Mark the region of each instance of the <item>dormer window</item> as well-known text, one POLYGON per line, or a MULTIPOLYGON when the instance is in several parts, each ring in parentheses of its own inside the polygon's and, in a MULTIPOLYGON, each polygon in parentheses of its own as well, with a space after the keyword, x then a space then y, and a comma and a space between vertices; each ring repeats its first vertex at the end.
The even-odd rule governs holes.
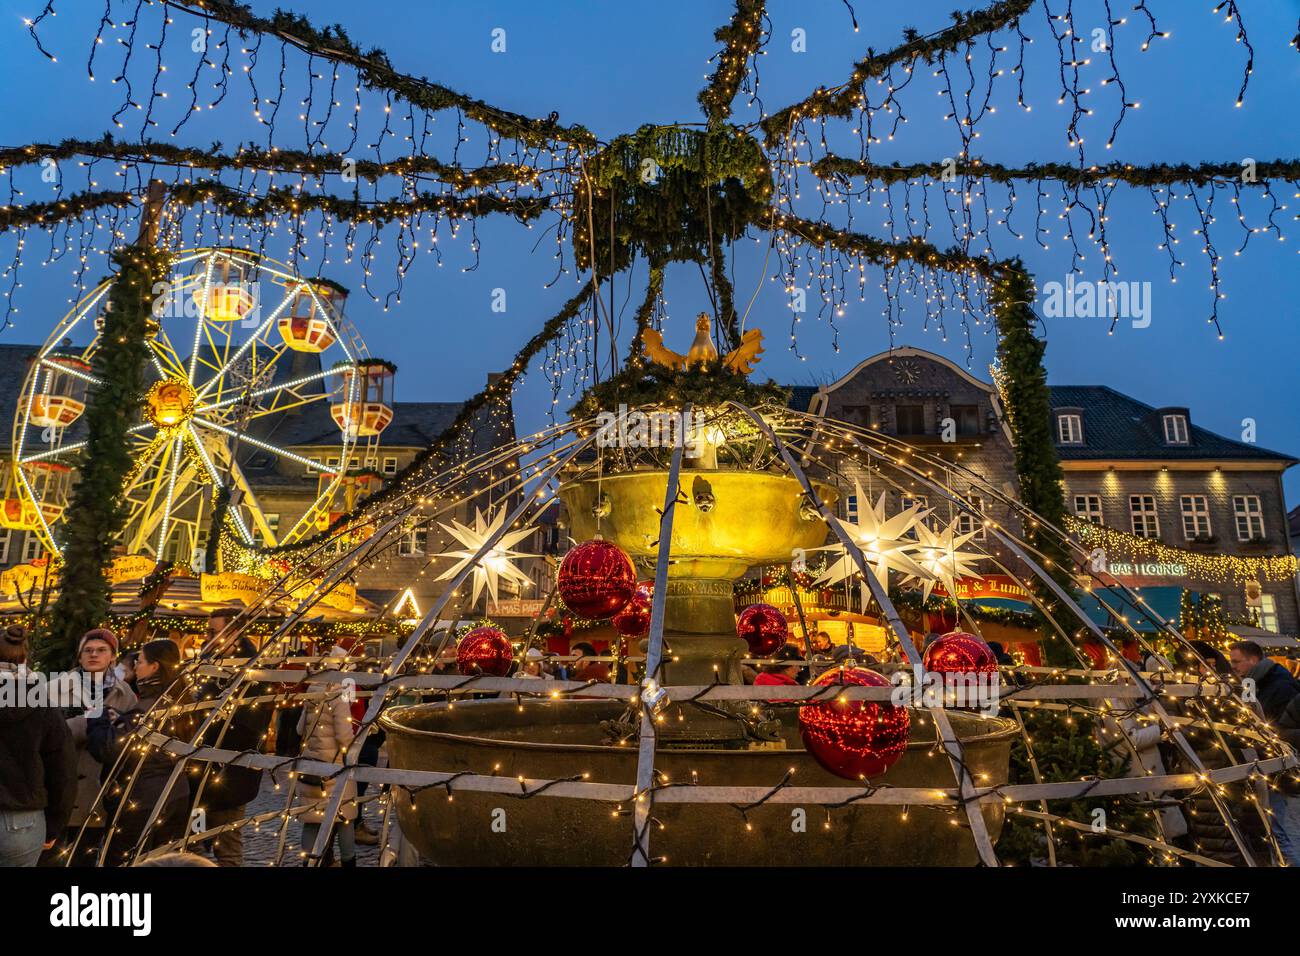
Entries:
POLYGON ((1077 413, 1062 413, 1057 415, 1058 435, 1058 443, 1062 445, 1083 445, 1083 435, 1082 416, 1077 413))
POLYGON ((1186 416, 1181 414, 1164 414, 1162 418, 1165 442, 1169 445, 1187 445, 1189 441, 1189 430, 1186 416))

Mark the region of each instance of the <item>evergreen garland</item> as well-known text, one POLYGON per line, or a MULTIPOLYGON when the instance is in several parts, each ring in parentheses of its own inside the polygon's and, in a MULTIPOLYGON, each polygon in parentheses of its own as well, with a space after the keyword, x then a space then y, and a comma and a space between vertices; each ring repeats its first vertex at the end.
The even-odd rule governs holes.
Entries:
POLYGON ((1000 0, 983 10, 952 13, 953 26, 930 36, 921 36, 917 30, 910 28, 904 31, 905 44, 880 54, 869 48, 868 56, 856 63, 850 81, 834 89, 819 88, 803 101, 773 113, 761 122, 769 146, 773 146, 798 121, 805 118, 832 116, 848 118, 859 108, 866 81, 884 76, 894 65, 912 65, 919 59, 929 63, 943 54, 956 52, 978 36, 994 32, 1015 23, 1034 6, 1035 0, 1000 0))
MULTIPOLYGON (((1255 179, 1243 180, 1243 164, 1239 162, 1208 162, 1193 166, 1188 164, 1160 164, 1141 166, 1120 162, 1082 167, 1061 163, 1030 163, 1021 169, 973 158, 956 162, 951 170, 957 177, 972 177, 991 182, 1005 183, 1019 180, 1036 181, 1056 181, 1071 187, 1091 186, 1107 182, 1121 182, 1138 187, 1164 186, 1176 183, 1199 186, 1230 182, 1246 185, 1267 185, 1270 180, 1300 180, 1300 161, 1278 160, 1259 162, 1254 165, 1255 179)), ((861 176, 883 184, 891 184, 928 177, 935 178, 944 170, 941 164, 927 163, 880 165, 833 155, 829 155, 811 164, 813 174, 824 179, 861 176)))
POLYGON ((751 383, 746 376, 718 364, 675 371, 652 362, 643 366, 630 365, 614 376, 590 388, 569 411, 570 417, 576 419, 590 418, 603 411, 614 411, 621 403, 631 408, 653 405, 666 405, 677 409, 688 400, 698 409, 712 408, 733 401, 756 407, 767 402, 785 407, 789 399, 789 391, 771 380, 761 384, 751 383))
POLYGON ((149 350, 146 337, 153 318, 154 287, 168 278, 170 254, 150 247, 131 246, 112 253, 118 273, 105 303, 100 345, 93 358, 93 372, 100 384, 90 388, 84 418, 88 440, 64 523, 64 561, 60 592, 47 630, 36 639, 37 654, 44 667, 63 670, 71 666, 78 641, 84 633, 108 620, 111 588, 106 573, 112 562, 113 550, 128 514, 122 486, 133 465, 129 429, 139 421, 149 350))
POLYGON ((317 30, 304 16, 278 9, 268 18, 256 16, 249 5, 229 0, 164 0, 168 6, 183 10, 206 20, 214 20, 228 24, 244 35, 254 32, 270 35, 316 57, 354 67, 366 89, 391 92, 420 108, 434 112, 454 108, 491 129, 535 147, 547 147, 556 141, 588 146, 595 144, 595 137, 581 125, 566 127, 558 123, 556 113, 542 121, 501 109, 423 78, 416 78, 394 70, 386 53, 377 47, 363 52, 338 24, 317 30))
MULTIPOLYGON (((1067 570, 1071 562, 1065 545, 1051 529, 1063 527, 1065 512, 1063 475, 1051 429, 1051 405, 1043 359, 1046 343, 1034 334, 1036 319, 1032 306, 1035 295, 1034 282, 1017 258, 999 264, 999 276, 993 281, 992 294, 999 336, 1000 383, 1007 404, 1008 422, 1012 435, 1021 502, 1051 527, 1045 527, 1029 519, 1024 530, 1025 539, 1047 559, 1043 564, 1057 583, 1072 595, 1075 583, 1067 570)), ((1047 639, 1044 643, 1045 658, 1049 664, 1069 666, 1077 662, 1062 640, 1047 639)), ((1030 582, 1045 605, 1058 608, 1059 602, 1051 589, 1036 579, 1030 582)))

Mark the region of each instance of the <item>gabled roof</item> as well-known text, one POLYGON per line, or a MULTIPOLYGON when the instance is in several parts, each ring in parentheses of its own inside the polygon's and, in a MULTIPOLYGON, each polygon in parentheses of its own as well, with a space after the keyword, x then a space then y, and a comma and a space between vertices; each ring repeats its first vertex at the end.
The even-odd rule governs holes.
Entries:
POLYGON ((1106 386, 1049 386, 1052 409, 1082 408, 1084 445, 1057 445, 1058 455, 1063 461, 1121 459, 1182 461, 1210 459, 1296 463, 1295 457, 1224 437, 1189 422, 1189 442, 1185 445, 1170 445, 1165 442, 1159 415, 1160 410, 1106 386))

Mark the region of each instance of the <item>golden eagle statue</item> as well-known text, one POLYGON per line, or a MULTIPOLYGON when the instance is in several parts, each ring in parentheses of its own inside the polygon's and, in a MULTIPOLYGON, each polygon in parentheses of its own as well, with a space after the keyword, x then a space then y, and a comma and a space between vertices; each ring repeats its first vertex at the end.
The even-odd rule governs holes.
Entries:
MULTIPOLYGON (((718 353, 711 340, 711 321, 707 313, 700 312, 696 321, 696 336, 685 356, 664 346, 662 334, 658 330, 648 329, 643 333, 644 351, 647 358, 670 369, 678 370, 695 367, 704 367, 719 360, 718 353)), ((724 367, 745 375, 750 374, 759 360, 758 356, 764 351, 762 344, 762 333, 760 329, 751 329, 743 334, 740 345, 722 358, 721 363, 724 367)))

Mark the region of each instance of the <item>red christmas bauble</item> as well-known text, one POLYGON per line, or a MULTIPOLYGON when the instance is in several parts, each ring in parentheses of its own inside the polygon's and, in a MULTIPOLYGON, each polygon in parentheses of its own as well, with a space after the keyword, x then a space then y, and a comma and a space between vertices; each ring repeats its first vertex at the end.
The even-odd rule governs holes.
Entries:
MULTIPOLYGON (((802 707, 799 714, 801 736, 806 748, 823 768, 838 776, 854 780, 882 775, 903 756, 909 741, 910 715, 908 709, 886 701, 834 700, 802 707)), ((890 686, 890 682, 877 672, 861 667, 831 668, 812 682, 816 686, 837 685, 890 686)))
POLYGON ((652 581, 645 581, 638 584, 632 598, 625 607, 611 617, 611 623, 622 636, 635 638, 643 636, 649 631, 654 586, 652 581))
POLYGON ((563 559, 558 574, 557 586, 565 605, 576 614, 588 619, 606 619, 620 611, 631 601, 637 586, 635 571, 631 560, 620 548, 608 541, 596 539, 575 546, 563 559))
POLYGON ((751 654, 755 657, 768 657, 787 642, 789 631, 787 620, 778 608, 768 604, 759 603, 750 605, 742 610, 737 619, 737 636, 747 642, 751 654))
POLYGON ((995 654, 986 642, 976 635, 965 632, 953 631, 939 637, 923 652, 923 664, 926 670, 937 673, 995 673, 999 670, 995 654))
POLYGON ((474 629, 461 638, 456 651, 457 670, 467 676, 481 673, 490 676, 503 677, 508 674, 513 660, 513 649, 509 638, 499 629, 485 626, 474 629))

